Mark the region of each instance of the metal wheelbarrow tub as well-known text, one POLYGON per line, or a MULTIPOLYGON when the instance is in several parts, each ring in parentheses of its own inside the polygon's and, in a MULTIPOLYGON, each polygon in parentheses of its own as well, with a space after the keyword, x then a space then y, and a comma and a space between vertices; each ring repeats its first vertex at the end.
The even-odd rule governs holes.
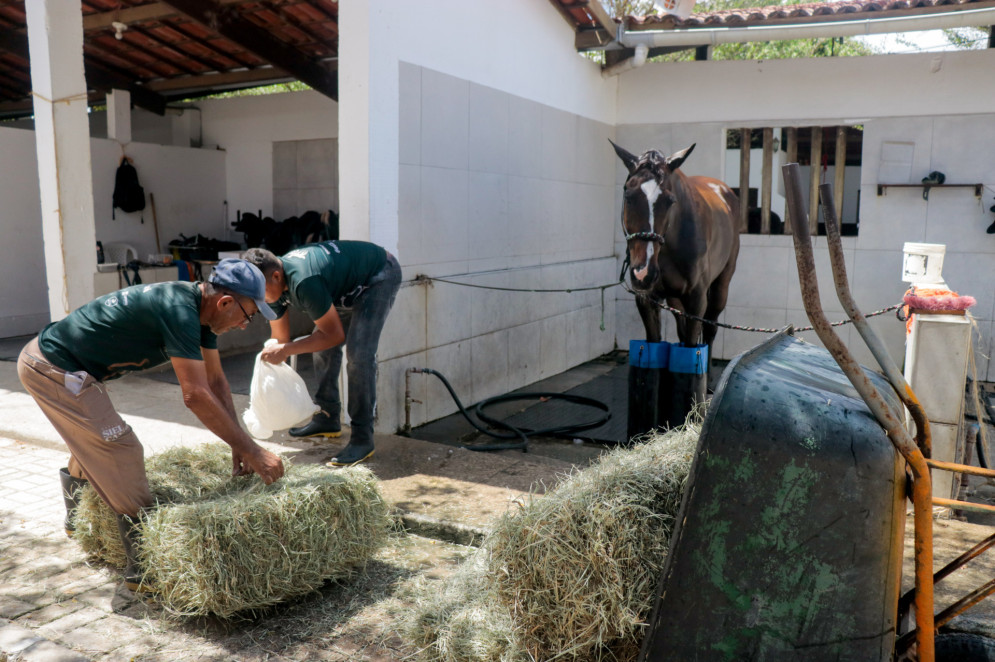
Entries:
MULTIPOLYGON (((706 415, 678 519, 641 660, 891 660, 894 649, 905 518, 905 463, 863 400, 826 350, 793 337, 789 328, 733 360, 721 378, 706 415)), ((891 407, 898 411, 900 403, 884 376, 865 370, 891 407)))

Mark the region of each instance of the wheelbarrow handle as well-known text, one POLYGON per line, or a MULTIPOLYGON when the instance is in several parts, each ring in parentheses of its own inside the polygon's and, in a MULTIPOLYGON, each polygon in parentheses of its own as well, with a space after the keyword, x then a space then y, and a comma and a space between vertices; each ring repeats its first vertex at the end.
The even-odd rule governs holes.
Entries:
POLYGON ((885 431, 889 438, 908 463, 913 475, 913 496, 916 572, 916 643, 920 662, 934 662, 934 628, 932 566, 932 491, 929 470, 922 453, 905 429, 903 422, 890 408, 833 329, 822 310, 807 214, 802 199, 800 168, 796 162, 782 166, 782 171, 793 230, 795 253, 803 302, 811 324, 822 342, 885 431))

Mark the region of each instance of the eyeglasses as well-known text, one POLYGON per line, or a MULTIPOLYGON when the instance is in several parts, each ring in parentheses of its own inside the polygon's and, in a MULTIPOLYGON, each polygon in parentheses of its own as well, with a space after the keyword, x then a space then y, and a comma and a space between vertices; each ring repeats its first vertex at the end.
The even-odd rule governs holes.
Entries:
POLYGON ((245 309, 236 297, 232 296, 233 299, 239 307, 243 313, 246 319, 246 323, 251 323, 251 322, 255 315, 255 312, 251 315, 248 314, 245 309))

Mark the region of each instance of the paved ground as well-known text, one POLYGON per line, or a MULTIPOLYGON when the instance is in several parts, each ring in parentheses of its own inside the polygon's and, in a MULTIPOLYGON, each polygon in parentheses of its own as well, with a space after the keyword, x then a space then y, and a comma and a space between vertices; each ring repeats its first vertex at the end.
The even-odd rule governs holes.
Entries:
MULTIPOLYGON (((443 578, 465 557, 493 519, 529 490, 553 485, 566 471, 593 460, 603 448, 545 440, 529 452, 474 453, 455 446, 466 430, 455 418, 432 428, 429 440, 377 435, 377 454, 369 465, 379 478, 385 496, 402 515, 409 533, 394 535, 363 576, 350 584, 330 585, 315 594, 237 623, 221 623, 207 619, 180 621, 169 618, 153 601, 140 600, 123 588, 117 571, 88 561, 65 533, 57 473, 68 457, 63 444, 18 382, 14 362, 0 361, 0 662, 19 660, 54 662, 85 660, 163 662, 239 660, 399 660, 407 655, 395 626, 410 606, 403 588, 414 577, 443 578)), ((182 405, 178 388, 167 379, 151 379, 134 376, 110 383, 113 400, 151 453, 176 444, 197 444, 215 440, 182 405)), ((945 521, 936 523, 938 561, 952 558, 991 531, 980 523, 945 521)), ((321 445, 277 435, 266 445, 294 462, 322 462, 333 456, 348 438, 321 445)), ((940 604, 995 577, 995 563, 983 556, 979 565, 937 586, 940 604)), ((995 635, 995 606, 990 598, 960 624, 967 630, 995 635)), ((603 369, 589 366, 561 378, 563 388, 603 369)), ((995 490, 982 482, 976 484, 978 498, 995 500, 995 490)), ((237 393, 236 408, 247 406, 247 397, 237 393)), ((0 342, 0 358, 11 356, 0 342)))

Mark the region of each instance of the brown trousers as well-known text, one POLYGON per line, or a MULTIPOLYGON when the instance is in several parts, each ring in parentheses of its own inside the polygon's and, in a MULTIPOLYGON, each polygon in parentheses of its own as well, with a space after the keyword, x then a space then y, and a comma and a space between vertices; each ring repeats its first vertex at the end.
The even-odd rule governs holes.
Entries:
POLYGON ((85 372, 67 372, 49 363, 42 353, 35 338, 25 346, 18 359, 18 375, 25 389, 31 394, 70 450, 69 472, 72 476, 86 478, 109 507, 117 513, 137 517, 141 508, 153 505, 145 470, 143 448, 132 429, 115 410, 107 394, 106 386, 85 372))

